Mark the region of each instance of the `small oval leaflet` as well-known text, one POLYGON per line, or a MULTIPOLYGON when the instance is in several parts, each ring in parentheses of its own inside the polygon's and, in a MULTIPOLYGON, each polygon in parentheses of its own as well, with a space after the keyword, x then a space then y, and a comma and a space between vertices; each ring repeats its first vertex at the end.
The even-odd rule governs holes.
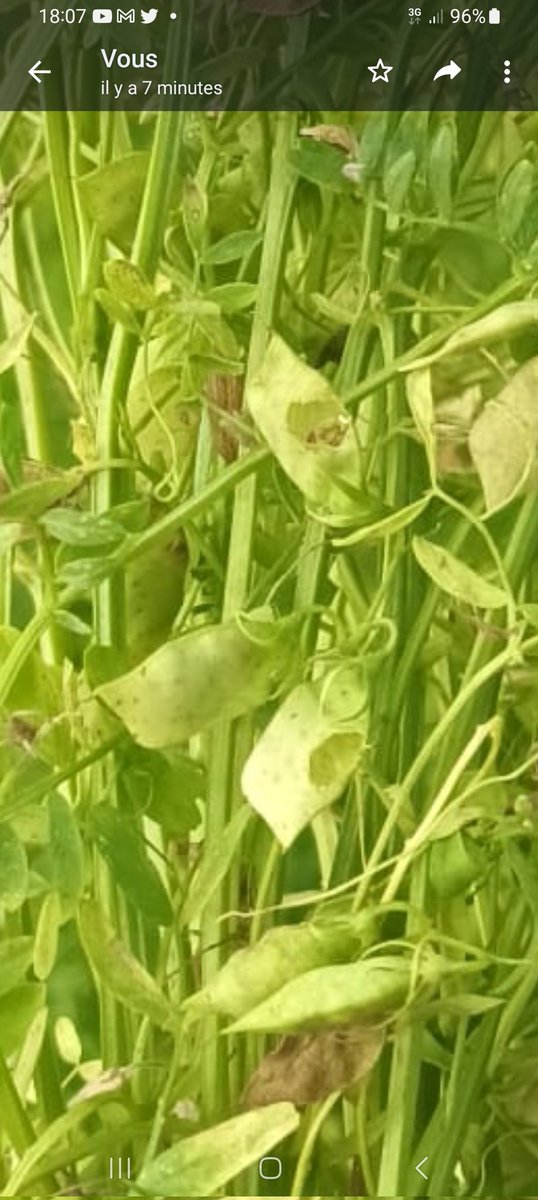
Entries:
POLYGON ((45 981, 52 971, 56 958, 58 946, 58 939, 62 913, 60 899, 57 892, 50 892, 45 898, 41 907, 37 924, 35 939, 33 963, 34 971, 38 980, 45 981))
POLYGON ((46 1000, 46 990, 44 985, 39 983, 24 983, 6 994, 0 998, 0 1050, 5 1057, 9 1056, 19 1049, 33 1021, 39 1012, 44 1008, 46 1000))
POLYGON ((15 912, 22 904, 26 898, 28 883, 28 865, 26 853, 24 846, 10 826, 5 823, 0 823, 0 908, 4 908, 8 912, 15 912))
POLYGON ((260 370, 246 387, 246 401, 253 418, 282 467, 311 504, 331 513, 353 517, 361 476, 360 450, 353 425, 328 381, 294 353, 280 337, 273 335, 260 370))
MULTIPOLYGON (((324 707, 322 701, 322 683, 302 683, 288 695, 255 746, 245 765, 241 780, 243 792, 251 805, 264 819, 284 847, 288 847, 316 813, 337 799, 358 764, 364 747, 366 734, 365 719, 360 714, 355 721, 337 722, 324 707)), ((366 701, 363 683, 358 677, 355 681, 357 710, 365 708, 366 701)))
POLYGON ((234 718, 266 701, 290 671, 297 658, 297 644, 302 618, 295 616, 276 621, 261 610, 241 622, 234 621, 218 626, 205 626, 163 645, 132 671, 99 687, 95 692, 124 723, 135 740, 148 748, 160 749, 179 744, 218 720, 234 718))
POLYGON ((488 512, 492 512, 506 505, 520 493, 527 482, 536 457, 538 445, 538 412, 536 402, 538 382, 538 358, 534 357, 523 365, 505 385, 498 396, 486 403, 472 426, 469 436, 469 449, 480 478, 488 512))
POLYGON ((145 310, 155 306, 157 298, 153 288, 136 264, 126 260, 118 259, 112 259, 105 263, 103 273, 108 287, 113 295, 120 303, 124 303, 136 310, 145 310))
POLYGON ((150 860, 143 838, 131 814, 124 814, 105 801, 95 806, 91 814, 90 827, 100 852, 108 863, 117 882, 131 902, 150 920, 165 926, 172 924, 172 910, 169 898, 154 863, 150 860))
POLYGON ((507 603, 506 593, 498 586, 489 582, 443 547, 422 538, 415 537, 412 544, 414 554, 420 566, 439 588, 461 602, 478 608, 493 609, 505 607, 507 603))
POLYGON ((52 874, 55 887, 61 896, 76 898, 82 891, 84 879, 84 850, 77 820, 67 799, 61 793, 53 791, 49 796, 47 803, 50 826, 50 841, 49 848, 52 874))
POLYGON ((22 982, 32 962, 33 954, 33 940, 31 936, 19 936, 5 940, 0 945, 0 995, 4 994, 22 982))
POLYGON ((119 1000, 129 1008, 146 1016, 157 1025, 171 1029, 175 1022, 174 1010, 149 973, 116 935, 99 905, 94 901, 82 900, 79 910, 79 928, 82 945, 95 972, 103 985, 119 1000))

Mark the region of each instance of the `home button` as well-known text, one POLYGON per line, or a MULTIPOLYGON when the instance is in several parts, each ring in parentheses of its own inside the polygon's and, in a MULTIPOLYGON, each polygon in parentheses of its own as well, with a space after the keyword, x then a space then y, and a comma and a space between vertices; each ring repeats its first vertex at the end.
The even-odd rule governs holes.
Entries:
POLYGON ((262 1179, 269 1180, 275 1180, 280 1178, 282 1174, 282 1163, 280 1158, 273 1156, 266 1156, 261 1159, 259 1163, 259 1173, 262 1179))

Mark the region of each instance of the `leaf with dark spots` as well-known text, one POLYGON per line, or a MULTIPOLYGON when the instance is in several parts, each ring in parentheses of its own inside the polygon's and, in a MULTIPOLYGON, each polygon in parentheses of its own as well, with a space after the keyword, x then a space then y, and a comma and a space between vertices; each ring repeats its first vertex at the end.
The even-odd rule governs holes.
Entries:
POLYGON ((308 1104, 317 1102, 337 1091, 344 1091, 359 1081, 373 1068, 383 1048, 385 1033, 382 1026, 353 1026, 344 1029, 332 1028, 306 1036, 288 1036, 282 1039, 278 1047, 266 1055, 248 1082, 244 1095, 245 1107, 257 1107, 284 1100, 297 1104, 308 1104))

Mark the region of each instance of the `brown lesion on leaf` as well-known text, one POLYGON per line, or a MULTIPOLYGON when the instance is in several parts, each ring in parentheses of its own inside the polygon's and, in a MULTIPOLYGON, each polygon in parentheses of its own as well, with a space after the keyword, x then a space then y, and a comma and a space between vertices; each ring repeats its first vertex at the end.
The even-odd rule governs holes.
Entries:
POLYGON ((229 464, 237 459, 241 441, 238 425, 234 420, 241 413, 243 401, 244 381, 241 376, 214 372, 208 376, 205 387, 213 442, 218 454, 229 464))
POLYGON ((299 1105, 317 1102, 338 1091, 344 1091, 356 1084, 370 1072, 380 1056, 385 1040, 385 1026, 352 1025, 347 1027, 332 1027, 306 1035, 285 1036, 275 1048, 265 1056, 249 1080, 242 1098, 244 1107, 254 1108, 282 1101, 289 1101, 299 1105))
POLYGON ((310 431, 306 438, 306 445, 310 446, 325 445, 337 447, 341 445, 348 431, 349 425, 349 421, 344 417, 338 417, 337 420, 318 427, 310 431))
POLYGON ((334 146, 349 155, 357 151, 356 140, 349 127, 344 125, 328 124, 316 124, 318 125, 304 126, 299 130, 299 136, 309 138, 318 142, 334 146))
POLYGON ((32 753, 33 745, 41 724, 41 719, 37 713, 21 711, 11 713, 6 721, 3 732, 5 741, 14 746, 18 746, 32 753))

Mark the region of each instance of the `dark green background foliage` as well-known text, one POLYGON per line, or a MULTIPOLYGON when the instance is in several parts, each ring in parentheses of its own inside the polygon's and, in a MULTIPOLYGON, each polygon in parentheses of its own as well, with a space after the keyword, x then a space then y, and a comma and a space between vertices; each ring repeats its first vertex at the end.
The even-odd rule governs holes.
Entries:
POLYGON ((538 317, 537 121, 535 115, 159 114, 146 118, 53 113, 11 116, 1 129, 0 552, 0 1191, 6 1195, 254 1195, 263 1193, 258 1158, 279 1154, 285 1194, 523 1196, 538 1193, 537 543, 538 317), (109 1157, 131 1158, 132 1182, 109 1181, 109 1157), (428 1155, 428 1184, 414 1169, 428 1155))

